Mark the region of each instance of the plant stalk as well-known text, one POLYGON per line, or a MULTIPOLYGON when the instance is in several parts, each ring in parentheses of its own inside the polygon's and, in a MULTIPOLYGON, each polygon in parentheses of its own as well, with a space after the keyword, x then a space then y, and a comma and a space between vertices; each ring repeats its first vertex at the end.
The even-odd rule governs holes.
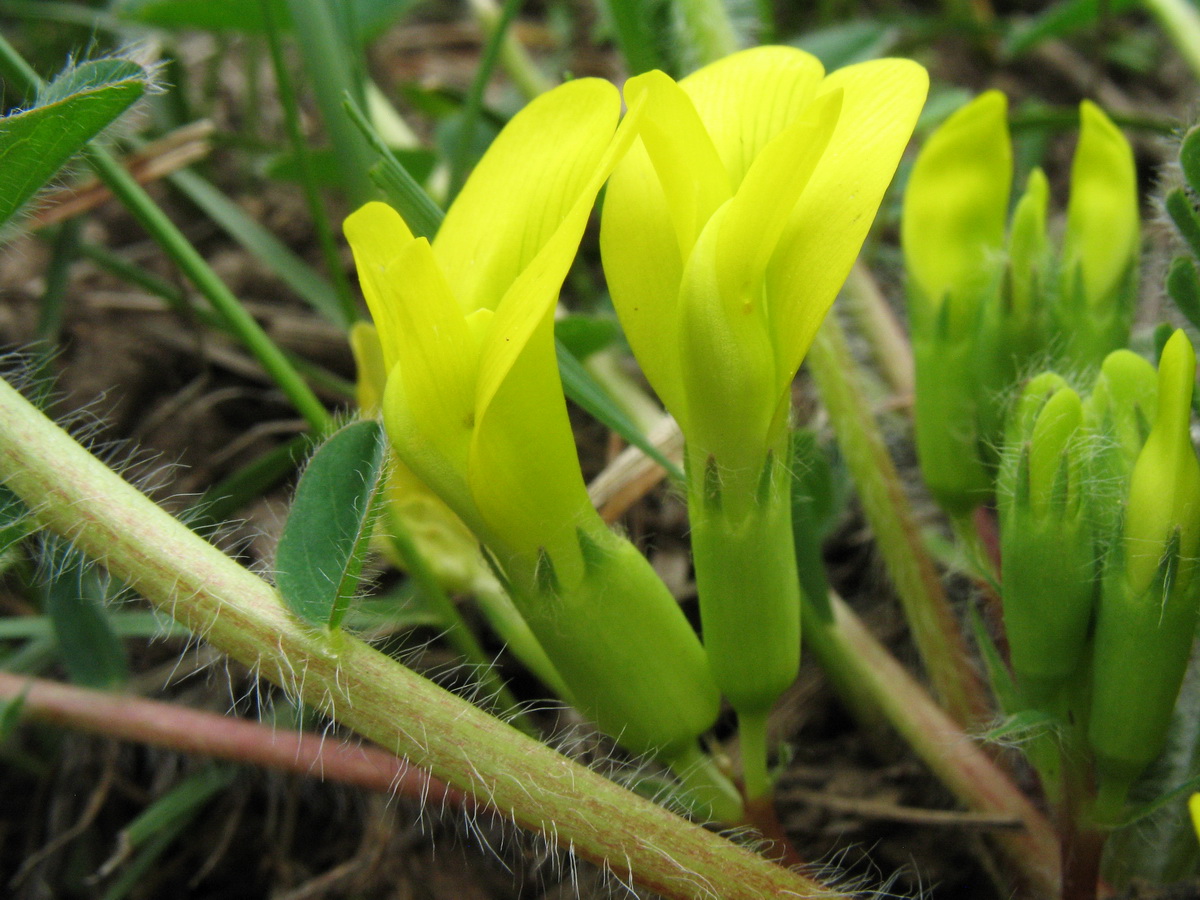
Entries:
MULTIPOLYGON (((331 427, 331 418, 312 390, 284 355, 185 237, 130 174, 103 148, 93 144, 85 149, 83 156, 96 173, 194 284, 242 341, 314 430, 322 433, 331 427)), ((42 80, 5 38, 0 34, 0 71, 16 82, 23 93, 33 95, 42 87, 42 80)))
POLYGON ((316 734, 279 729, 268 725, 148 699, 88 689, 39 678, 28 678, 0 671, 0 703, 19 702, 22 719, 223 760, 339 782, 389 794, 424 800, 438 806, 445 804, 460 808, 468 802, 465 796, 391 754, 370 745, 353 745, 316 734))
POLYGON ((609 868, 617 875, 670 898, 722 897, 728 900, 756 900, 767 896, 844 897, 815 882, 782 868, 627 791, 445 691, 352 636, 309 628, 287 613, 274 589, 186 528, 83 449, 9 386, 0 380, 0 479, 29 505, 40 525, 63 535, 182 624, 257 673, 387 749, 496 810, 497 814, 609 868))
POLYGON ((967 728, 982 721, 988 714, 988 705, 981 680, 972 666, 963 633, 949 603, 934 563, 923 543, 900 478, 868 402, 855 361, 836 315, 827 316, 806 357, 862 501, 864 512, 874 534, 923 663, 936 694, 959 724, 967 728))
POLYGON ((1144 0, 1144 4, 1159 22, 1168 37, 1174 44, 1194 74, 1200 78, 1200 11, 1188 0, 1144 0))
POLYGON ((1059 843, 1052 825, 996 764, 929 695, 870 632, 840 597, 830 592, 832 620, 824 620, 807 600, 803 605, 803 632, 807 649, 816 654, 839 693, 857 717, 877 722, 880 712, 947 788, 972 810, 1010 819, 1021 826, 1018 830, 997 832, 994 840, 1024 883, 1024 890, 1016 895, 1048 899, 1059 894, 1059 843))

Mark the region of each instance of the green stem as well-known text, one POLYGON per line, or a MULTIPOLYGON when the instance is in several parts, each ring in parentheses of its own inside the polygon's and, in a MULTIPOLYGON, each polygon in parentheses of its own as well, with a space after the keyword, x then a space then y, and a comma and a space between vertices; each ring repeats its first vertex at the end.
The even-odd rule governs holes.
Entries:
POLYGON ((370 745, 358 745, 329 739, 326 735, 282 729, 270 724, 250 721, 124 694, 89 689, 0 671, 0 705, 20 701, 20 719, 51 724, 75 730, 208 757, 362 787, 369 790, 462 807, 466 798, 391 754, 370 745))
POLYGON ((738 714, 738 732, 742 762, 742 770, 745 795, 748 801, 759 800, 768 796, 771 790, 771 781, 767 764, 768 758, 767 733, 768 717, 764 712, 755 714, 738 714))
POLYGON ((590 859, 605 862, 620 875, 669 898, 721 897, 730 900, 755 900, 768 896, 841 897, 815 882, 780 867, 621 788, 447 692, 353 637, 306 628, 286 611, 273 588, 208 544, 95 459, 5 383, 0 381, 0 479, 34 508, 40 525, 64 535, 172 617, 256 672, 371 740, 494 808, 502 819, 511 820, 590 859))
POLYGON ((294 86, 284 58, 281 38, 272 10, 272 0, 259 0, 266 27, 267 39, 288 137, 299 166, 301 181, 319 245, 325 262, 325 266, 340 301, 345 323, 352 323, 360 317, 326 210, 320 197, 308 147, 300 122, 300 115, 294 86))
POLYGON ((499 48, 499 58, 507 73, 526 100, 531 100, 552 88, 554 83, 544 76, 523 46, 502 24, 502 15, 493 0, 468 0, 471 10, 482 30, 490 38, 493 34, 503 31, 503 39, 499 48))
POLYGON ((1145 5, 1157 19, 1169 38, 1174 44, 1195 75, 1200 78, 1200 11, 1188 0, 1144 0, 1145 5))
POLYGON ((988 710, 983 685, 971 663, 963 634, 949 603, 933 562, 922 541, 902 483, 866 397, 855 362, 835 314, 827 317, 806 357, 862 501, 863 508, 900 599, 916 646, 935 691, 957 722, 965 726, 980 722, 988 710))
POLYGON ((889 386, 896 394, 910 402, 914 391, 914 360, 911 346, 903 327, 868 269, 859 262, 852 269, 843 291, 843 301, 857 331, 868 342, 876 365, 889 386))
POLYGON ((727 825, 741 822, 744 815, 742 799, 736 788, 710 754, 702 751, 696 743, 668 762, 671 770, 677 777, 683 790, 680 800, 690 808, 693 816, 704 821, 722 823, 727 825))
POLYGON ((309 84, 315 95, 323 123, 338 161, 340 183, 353 204, 359 205, 375 198, 378 194, 367 173, 374 157, 357 129, 342 112, 343 98, 347 92, 358 105, 362 105, 364 94, 360 72, 354 61, 362 49, 348 37, 343 22, 335 18, 334 5, 326 0, 287 0, 296 39, 306 71, 310 73, 309 84))
POLYGON ((832 619, 824 619, 807 600, 803 603, 805 644, 817 657, 841 697, 858 718, 877 723, 880 713, 942 782, 962 802, 975 811, 1012 819, 1022 827, 996 833, 995 841, 1026 887, 1015 895, 1042 898, 1056 896, 1058 888, 1058 840, 1050 823, 995 763, 871 634, 840 597, 830 592, 832 619))
POLYGON ((693 54, 699 66, 713 62, 740 49, 740 41, 723 0, 676 0, 676 6, 684 33, 682 43, 693 54))
POLYGON ((453 603, 413 539, 394 515, 388 522, 389 538, 401 557, 405 568, 421 593, 425 601, 441 621, 447 639, 459 654, 474 668, 479 685, 489 702, 520 730, 530 735, 536 735, 536 729, 498 673, 492 661, 464 620, 458 607, 453 603))
MULTIPOLYGON (((84 157, 96 173, 196 286, 243 342, 314 430, 325 431, 332 425, 329 414, 283 353, 272 341, 185 237, 130 174, 105 150, 94 144, 85 148, 84 157)), ((0 34, 0 67, 27 95, 36 93, 42 86, 42 80, 4 37, 0 34)))
POLYGON ((451 160, 451 173, 446 202, 447 209, 460 191, 466 179, 470 165, 470 155, 479 118, 483 105, 484 94, 494 68, 510 35, 509 29, 524 0, 504 0, 500 13, 489 21, 486 43, 465 101, 457 144, 451 160))

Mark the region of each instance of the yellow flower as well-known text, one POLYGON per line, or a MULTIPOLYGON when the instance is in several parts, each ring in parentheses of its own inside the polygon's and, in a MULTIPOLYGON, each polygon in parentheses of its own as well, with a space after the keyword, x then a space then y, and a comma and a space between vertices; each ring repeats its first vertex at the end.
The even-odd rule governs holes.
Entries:
POLYGON ((532 102, 501 132, 464 187, 433 242, 414 237, 399 215, 385 204, 371 203, 349 216, 345 228, 381 341, 387 380, 382 403, 385 424, 397 456, 459 516, 486 547, 515 603, 583 712, 630 748, 673 759, 695 753, 695 738, 715 720, 718 699, 700 643, 671 595, 635 547, 608 530, 591 505, 581 476, 560 382, 553 343, 553 309, 597 193, 632 139, 639 115, 634 109, 619 129, 620 97, 607 81, 584 79, 563 85, 532 102))
POLYGON ((819 326, 852 265, 913 128, 927 89, 926 71, 909 60, 880 60, 826 74, 816 57, 788 47, 762 47, 735 54, 702 69, 677 84, 659 71, 632 78, 624 88, 628 104, 646 104, 639 140, 614 173, 605 200, 601 239, 605 270, 613 300, 632 348, 654 389, 679 422, 687 439, 726 467, 761 467, 763 450, 776 444, 786 425, 788 388, 819 326))

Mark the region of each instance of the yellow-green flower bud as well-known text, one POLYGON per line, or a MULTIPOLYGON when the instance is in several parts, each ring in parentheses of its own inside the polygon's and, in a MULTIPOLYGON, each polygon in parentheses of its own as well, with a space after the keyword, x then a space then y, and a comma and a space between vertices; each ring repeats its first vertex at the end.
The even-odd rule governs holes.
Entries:
POLYGON ((1095 753, 1103 796, 1121 798, 1130 782, 1160 751, 1192 646, 1200 600, 1197 555, 1200 550, 1200 465, 1190 438, 1189 425, 1196 367, 1195 352, 1183 331, 1176 331, 1165 347, 1159 366, 1157 408, 1152 429, 1138 456, 1130 479, 1122 534, 1108 558, 1096 630, 1093 669, 1093 697, 1088 736, 1095 753))
POLYGON ((1155 418, 1158 374, 1152 364, 1132 351, 1122 349, 1111 352, 1103 363, 1084 406, 1085 427, 1094 438, 1088 462, 1092 517, 1102 557, 1113 541, 1118 540, 1130 475, 1155 418))
POLYGON ((993 390, 994 348, 981 343, 988 299, 998 295, 1004 274, 1005 227, 1012 176, 1012 152, 1006 120, 1007 101, 1002 93, 991 90, 955 113, 929 138, 918 157, 905 192, 902 237, 907 269, 910 323, 916 368, 915 415, 916 444, 923 477, 935 499, 952 514, 963 515, 989 498, 993 476, 987 464, 989 437, 981 432, 981 408, 993 390))
POLYGON ((1086 441, 1082 431, 1083 412, 1079 396, 1049 372, 1030 383, 1014 413, 1014 429, 1021 435, 1006 446, 999 492, 1003 578, 1002 589, 1005 624, 1013 670, 1025 700, 1035 707, 1054 714, 1063 689, 1082 672, 1097 585, 1097 570, 1092 528, 1083 503, 1086 441))
POLYGON ((1057 260, 1047 238, 1048 182, 1040 169, 1033 170, 1005 235, 1012 162, 1004 95, 994 91, 983 94, 948 119, 930 138, 916 161, 906 194, 902 234, 907 269, 911 328, 916 371, 916 442, 923 475, 934 497, 951 513, 961 515, 988 498, 1004 413, 1003 398, 1024 367, 1061 351, 1070 369, 1088 368, 1127 339, 1136 274, 1138 214, 1132 154, 1126 141, 1098 107, 1086 102, 1081 109, 1081 135, 1074 163, 1066 235, 1057 260))
POLYGON ((1106 354, 1127 344, 1136 297, 1140 238, 1136 168, 1131 147, 1119 130, 1097 105, 1085 100, 1081 105, 1081 134, 1072 164, 1071 187, 1060 266, 1059 298, 1052 310, 1063 359, 1075 369, 1095 366, 1106 354))

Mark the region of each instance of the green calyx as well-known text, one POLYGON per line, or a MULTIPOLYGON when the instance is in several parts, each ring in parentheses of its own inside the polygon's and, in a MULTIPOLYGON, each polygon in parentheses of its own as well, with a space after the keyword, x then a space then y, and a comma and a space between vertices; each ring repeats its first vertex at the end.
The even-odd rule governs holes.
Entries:
POLYGON ((613 533, 597 516, 575 528, 571 538, 579 564, 561 565, 545 547, 528 554, 495 556, 516 605, 569 690, 572 702, 596 725, 631 750, 670 760, 688 751, 717 718, 718 694, 701 644, 679 606, 643 555, 627 540, 613 533))

